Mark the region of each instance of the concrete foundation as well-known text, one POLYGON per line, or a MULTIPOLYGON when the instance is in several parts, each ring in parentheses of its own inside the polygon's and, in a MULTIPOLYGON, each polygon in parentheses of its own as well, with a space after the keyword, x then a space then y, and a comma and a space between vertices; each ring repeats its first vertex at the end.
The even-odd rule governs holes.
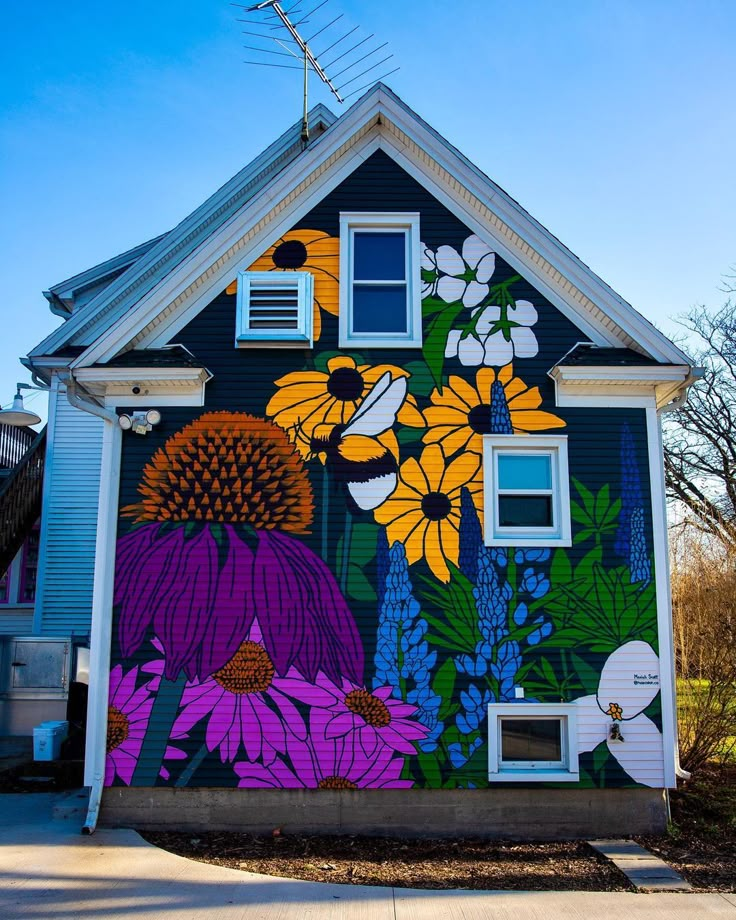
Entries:
POLYGON ((664 833, 667 821, 666 791, 659 789, 558 789, 496 788, 481 790, 260 790, 193 788, 111 788, 104 790, 100 826, 195 831, 216 830, 267 834, 280 827, 284 833, 353 834, 412 836, 479 836, 493 838, 542 840, 622 836, 664 833))

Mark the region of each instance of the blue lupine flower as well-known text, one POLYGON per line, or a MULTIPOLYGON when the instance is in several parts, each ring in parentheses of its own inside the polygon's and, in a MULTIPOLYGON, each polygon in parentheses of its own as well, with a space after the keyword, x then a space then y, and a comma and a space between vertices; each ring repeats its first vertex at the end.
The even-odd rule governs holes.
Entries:
POLYGON ((460 700, 463 710, 456 715, 456 724, 461 734, 469 734, 477 729, 480 724, 486 717, 487 712, 486 707, 493 698, 489 690, 480 691, 477 686, 471 683, 466 691, 461 691, 460 700))
POLYGON ((504 434, 513 434, 513 427, 504 388, 500 381, 495 380, 491 387, 491 433, 504 434))
POLYGON ((465 754, 460 743, 458 742, 454 742, 448 745, 448 754, 453 768, 458 769, 464 766, 467 762, 469 758, 465 754))
POLYGON ((507 641, 498 647, 496 662, 491 664, 491 672, 498 682, 500 701, 508 701, 514 699, 514 690, 516 675, 521 665, 522 661, 519 644, 515 641, 507 641))
POLYGON ((416 718, 430 729, 430 734, 423 742, 422 751, 434 750, 444 725, 437 719, 442 700, 431 689, 432 670, 436 664, 437 652, 431 649, 425 638, 428 628, 427 622, 421 616, 420 604, 413 595, 405 549, 401 543, 394 543, 385 555, 379 534, 378 550, 379 586, 382 582, 384 587, 380 599, 378 631, 374 660, 375 668, 373 688, 389 685, 393 688, 393 696, 399 700, 402 695, 402 680, 407 700, 417 707, 416 718))
POLYGON ((540 624, 538 628, 532 632, 527 637, 527 641, 529 645, 536 645, 543 639, 548 637, 552 631, 552 624, 544 620, 542 616, 534 620, 534 624, 540 624))
POLYGON ((501 547, 495 547, 490 549, 489 553, 491 561, 500 567, 505 568, 508 563, 508 554, 506 549, 501 547))
POLYGON ((462 673, 474 678, 480 678, 484 677, 488 669, 488 659, 481 654, 476 654, 475 657, 465 654, 455 657, 455 662, 458 673, 462 673))
POLYGON ((482 545, 482 532, 478 513, 470 492, 465 486, 461 490, 459 536, 459 557, 458 564, 461 571, 474 585, 477 581, 478 571, 478 553, 482 545))
POLYGON ((529 594, 535 599, 539 599, 548 593, 550 588, 550 583, 548 578, 543 573, 537 573, 531 568, 527 568, 523 573, 522 581, 520 590, 529 594))
POLYGON ((514 612, 513 619, 515 624, 520 627, 524 625, 528 616, 528 607, 524 602, 519 603, 514 612))
POLYGON ((651 570, 644 526, 644 509, 639 468, 637 463, 635 445, 629 425, 625 423, 622 428, 621 439, 621 451, 622 503, 614 546, 616 552, 627 560, 629 566, 631 583, 648 583, 651 579, 651 570))
POLYGON ((517 565, 521 565, 527 563, 541 563, 545 562, 550 558, 551 552, 549 548, 531 548, 527 549, 516 549, 514 556, 514 560, 517 565))
POLYGON ((478 581, 473 593, 479 618, 478 622, 480 633, 485 640, 495 646, 508 631, 508 610, 513 591, 507 581, 500 583, 496 570, 492 562, 490 551, 483 546, 478 556, 478 581))

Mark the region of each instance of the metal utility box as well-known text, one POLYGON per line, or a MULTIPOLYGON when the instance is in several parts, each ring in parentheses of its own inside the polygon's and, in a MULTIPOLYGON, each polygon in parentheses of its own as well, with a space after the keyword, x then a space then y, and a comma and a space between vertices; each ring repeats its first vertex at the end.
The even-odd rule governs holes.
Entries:
POLYGON ((21 735, 32 734, 33 726, 43 721, 64 718, 72 665, 72 643, 70 638, 42 637, 3 637, 0 647, 0 735, 21 735))

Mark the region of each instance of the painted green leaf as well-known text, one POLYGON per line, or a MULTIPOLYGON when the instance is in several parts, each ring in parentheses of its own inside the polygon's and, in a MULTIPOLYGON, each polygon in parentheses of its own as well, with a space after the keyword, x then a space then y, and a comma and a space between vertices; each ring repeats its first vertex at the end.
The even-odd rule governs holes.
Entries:
POLYGON ((417 760, 426 782, 426 786, 430 788, 440 788, 442 785, 442 778, 438 759, 435 753, 425 753, 423 752, 418 754, 417 760))
POLYGON ((427 365, 424 361, 413 361, 403 365, 405 370, 409 372, 410 376, 408 384, 408 389, 412 394, 422 396, 429 396, 434 388, 434 381, 431 373, 427 365))
POLYGON ((567 554, 564 549, 558 549, 554 552, 550 572, 551 584, 558 585, 564 584, 572 580, 572 567, 567 554))
POLYGON ((432 689, 444 700, 452 698, 456 679, 457 672, 454 660, 449 657, 438 670, 432 682, 432 689))
POLYGON ((351 563, 348 572, 347 591, 350 597, 356 600, 370 602, 377 602, 377 594, 375 589, 361 568, 357 565, 351 563))
POLYGON ((596 693, 600 679, 600 674, 594 670, 591 666, 575 653, 571 653, 570 657, 577 676, 579 679, 586 695, 596 693))
POLYGON ((463 309, 463 304, 445 305, 445 309, 435 315, 429 324, 424 338, 423 355, 436 386, 441 388, 444 366, 445 351, 448 334, 456 319, 463 309))

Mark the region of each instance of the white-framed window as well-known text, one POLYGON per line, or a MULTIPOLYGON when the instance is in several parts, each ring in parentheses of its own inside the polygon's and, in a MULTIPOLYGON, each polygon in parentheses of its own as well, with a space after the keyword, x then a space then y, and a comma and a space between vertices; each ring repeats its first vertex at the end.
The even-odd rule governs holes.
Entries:
POLYGON ((422 347, 419 218, 419 213, 340 213, 340 347, 422 347))
POLYGON ((577 781, 579 777, 577 742, 577 706, 573 704, 500 703, 488 705, 489 757, 489 781, 502 782, 554 782, 577 781))
POLYGON ((311 347, 314 303, 314 280, 311 272, 288 272, 274 271, 252 272, 245 271, 238 274, 236 314, 237 318, 236 345, 241 346, 282 346, 311 347))
POLYGON ((485 544, 491 546, 571 546, 571 534, 567 438, 563 436, 521 435, 484 435, 484 476, 485 544))

